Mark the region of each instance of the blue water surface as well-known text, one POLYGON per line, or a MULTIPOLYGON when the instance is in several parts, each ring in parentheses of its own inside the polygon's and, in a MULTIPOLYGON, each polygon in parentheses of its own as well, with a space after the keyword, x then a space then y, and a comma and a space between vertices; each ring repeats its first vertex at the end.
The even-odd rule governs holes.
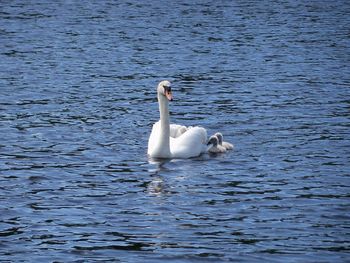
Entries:
POLYGON ((207 1, 45 1, 0 1, 0 262, 298 262, 348 262, 350 258, 350 88, 350 1, 238 1, 207 1), (172 122, 184 125, 200 125, 206 128, 209 135, 221 130, 226 140, 236 145, 234 150, 220 155, 205 154, 196 158, 184 160, 150 160, 147 156, 147 143, 152 124, 159 119, 155 85, 163 79, 172 80, 175 100, 170 104, 172 122))

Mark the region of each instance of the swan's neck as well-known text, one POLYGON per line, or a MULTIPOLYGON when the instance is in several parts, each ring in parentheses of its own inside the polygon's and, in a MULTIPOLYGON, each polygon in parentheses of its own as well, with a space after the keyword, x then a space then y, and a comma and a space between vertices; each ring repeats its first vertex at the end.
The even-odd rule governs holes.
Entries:
POLYGON ((171 156, 170 149, 170 127, 169 108, 169 104, 167 99, 165 96, 158 94, 158 98, 160 115, 160 124, 161 128, 159 141, 159 145, 161 153, 161 157, 168 158, 171 156))

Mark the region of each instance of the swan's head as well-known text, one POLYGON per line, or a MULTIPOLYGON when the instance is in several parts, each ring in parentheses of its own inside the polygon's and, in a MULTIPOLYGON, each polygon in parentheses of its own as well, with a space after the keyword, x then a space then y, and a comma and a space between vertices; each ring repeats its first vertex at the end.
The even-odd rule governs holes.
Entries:
POLYGON ((217 146, 219 142, 219 140, 217 136, 216 135, 212 135, 209 139, 207 145, 212 145, 213 147, 217 147, 217 146))
POLYGON ((223 141, 223 135, 219 132, 218 131, 215 135, 218 139, 218 141, 219 145, 222 145, 223 141))
POLYGON ((171 101, 173 100, 171 88, 171 83, 169 81, 165 80, 163 81, 161 81, 158 85, 157 91, 158 93, 159 94, 166 97, 169 101, 171 101))

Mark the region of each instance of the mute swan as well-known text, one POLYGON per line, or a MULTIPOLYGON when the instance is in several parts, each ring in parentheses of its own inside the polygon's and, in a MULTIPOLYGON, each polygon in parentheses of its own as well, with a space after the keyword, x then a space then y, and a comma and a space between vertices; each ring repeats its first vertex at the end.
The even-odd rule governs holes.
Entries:
POLYGON ((224 152, 228 149, 232 149, 233 145, 229 143, 225 142, 222 142, 223 137, 221 133, 211 136, 207 144, 207 131, 201 127, 194 127, 192 126, 188 127, 175 124, 170 124, 169 109, 169 101, 172 101, 171 83, 168 81, 163 81, 158 84, 157 91, 157 95, 159 106, 160 116, 160 120, 153 125, 151 134, 150 135, 148 143, 148 156, 156 158, 189 158, 198 156, 202 153, 210 151, 211 152, 224 152), (224 143, 224 147, 220 144, 224 143))
POLYGON ((211 144, 212 144, 212 146, 208 151, 212 153, 223 153, 227 151, 226 148, 219 144, 219 140, 217 136, 215 135, 214 135, 210 137, 208 141, 208 145, 211 144))
POLYGON ((223 135, 219 132, 218 132, 214 135, 218 138, 219 142, 219 145, 224 147, 227 150, 231 150, 235 147, 230 143, 226 142, 223 141, 223 135))
MULTIPOLYGON (((171 137, 171 130, 169 114, 169 101, 172 101, 171 83, 168 81, 161 81, 157 88, 157 96, 159 105, 160 117, 160 121, 154 124, 148 142, 148 156, 156 158, 189 158, 198 156, 202 153, 207 152, 212 145, 207 146, 207 131, 201 127, 192 127, 188 129, 183 133, 177 137, 171 137)), ((176 126, 174 126, 174 131, 176 126)), ((175 136, 177 131, 176 129, 175 136)))

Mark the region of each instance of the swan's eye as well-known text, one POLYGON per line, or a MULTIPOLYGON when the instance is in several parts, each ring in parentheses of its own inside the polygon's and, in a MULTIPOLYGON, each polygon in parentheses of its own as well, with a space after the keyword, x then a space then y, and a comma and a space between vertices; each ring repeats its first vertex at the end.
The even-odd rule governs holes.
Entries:
POLYGON ((171 87, 169 86, 164 86, 164 91, 167 92, 171 92, 171 87))

